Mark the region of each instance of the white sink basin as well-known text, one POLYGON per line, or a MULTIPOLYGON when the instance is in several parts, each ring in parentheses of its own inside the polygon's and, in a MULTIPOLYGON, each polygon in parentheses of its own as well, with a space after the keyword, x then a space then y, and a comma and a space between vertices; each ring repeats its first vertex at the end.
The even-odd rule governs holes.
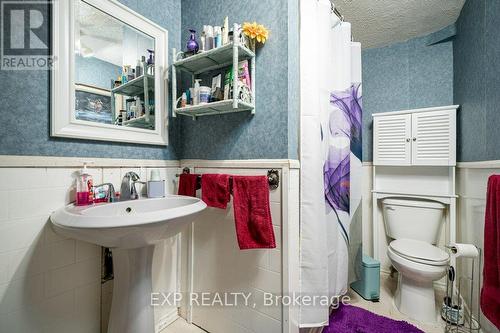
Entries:
POLYGON ((194 220, 195 216, 206 208, 206 204, 198 198, 172 195, 164 198, 154 199, 143 199, 112 203, 106 203, 89 206, 77 207, 72 204, 59 209, 51 215, 52 226, 56 232, 69 237, 111 248, 113 255, 114 281, 112 306, 108 328, 108 333, 154 333, 154 324, 153 309, 151 305, 152 280, 151 276, 154 247, 156 243, 175 235, 181 231, 184 226, 194 220))
POLYGON ((159 241, 170 237, 178 233, 183 226, 193 220, 194 216, 206 208, 206 204, 198 198, 171 195, 165 198, 133 200, 108 204, 107 203, 78 207, 72 204, 58 210, 52 214, 51 220, 56 231, 69 237, 111 248, 132 249, 152 245, 159 241))

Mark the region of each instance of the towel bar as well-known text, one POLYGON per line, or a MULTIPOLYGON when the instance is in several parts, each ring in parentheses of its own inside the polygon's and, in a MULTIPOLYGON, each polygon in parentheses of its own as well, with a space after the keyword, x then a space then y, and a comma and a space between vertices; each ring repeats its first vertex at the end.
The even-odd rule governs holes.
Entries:
MULTIPOLYGON (((279 171, 275 169, 270 169, 272 170, 268 170, 267 174, 269 186, 271 190, 277 189, 279 186, 279 181, 280 183, 279 176, 279 171)), ((190 169, 184 166, 183 170, 183 174, 188 174, 190 173, 190 169)), ((176 174, 176 178, 180 176, 180 174, 176 174)), ((198 176, 198 179, 201 180, 201 176, 198 176)))

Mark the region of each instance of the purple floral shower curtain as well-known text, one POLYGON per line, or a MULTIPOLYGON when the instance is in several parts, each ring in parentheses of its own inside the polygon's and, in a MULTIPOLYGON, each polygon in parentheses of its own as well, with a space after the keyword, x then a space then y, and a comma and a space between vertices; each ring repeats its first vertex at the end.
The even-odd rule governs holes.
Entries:
POLYGON ((334 110, 330 113, 328 127, 331 144, 329 144, 327 160, 324 165, 324 186, 326 202, 334 212, 342 235, 347 245, 349 244, 349 228, 342 222, 338 212, 341 211, 350 214, 350 165, 351 153, 361 161, 362 141, 361 134, 362 130, 361 126, 362 112, 361 104, 360 83, 355 83, 346 91, 332 92, 330 96, 330 103, 335 106, 334 110))
MULTIPOLYGON (((331 2, 327 0, 300 1, 301 22, 300 63, 301 108, 300 135, 300 289, 301 295, 318 296, 341 296, 347 292, 351 278, 354 259, 361 251, 360 231, 361 201, 361 77, 361 44, 352 41, 350 23, 340 21, 331 11, 331 2)), ((320 327, 328 324, 329 304, 317 304, 312 306, 300 305, 299 327, 320 327)))

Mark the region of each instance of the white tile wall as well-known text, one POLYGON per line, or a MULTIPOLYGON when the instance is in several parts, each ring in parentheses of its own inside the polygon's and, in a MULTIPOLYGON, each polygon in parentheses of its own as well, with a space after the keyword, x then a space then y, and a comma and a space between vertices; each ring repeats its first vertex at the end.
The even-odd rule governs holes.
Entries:
MULTIPOLYGON (((50 168, 0 168, 0 177, 4 180, 0 194, 0 323, 0 332, 68 332, 80 316, 87 316, 89 311, 85 309, 77 312, 75 308, 84 303, 91 304, 93 308, 99 308, 99 299, 90 299, 90 294, 100 293, 100 255, 97 246, 81 243, 56 235, 50 228, 49 217, 52 211, 72 201, 74 197, 74 178, 78 169, 50 168), (87 292, 76 297, 77 290, 81 287, 87 288, 87 292)), ((96 182, 102 181, 102 169, 88 169, 94 176, 96 182)), ((93 321, 99 325, 99 316, 93 321)))
MULTIPOLYGON (((282 307, 267 307, 261 306, 264 292, 270 292, 280 296, 282 292, 282 277, 281 273, 282 261, 281 251, 282 235, 281 228, 282 222, 281 187, 271 192, 270 196, 272 220, 277 244, 277 249, 239 250, 235 231, 234 214, 231 202, 227 210, 207 208, 194 223, 194 252, 193 257, 194 263, 193 282, 194 292, 252 292, 257 307, 240 305, 232 308, 194 307, 193 312, 193 323, 211 332, 219 332, 270 333, 282 331, 281 315, 282 307)), ((267 169, 225 169, 199 168, 194 171, 200 173, 223 173, 251 175, 263 175, 267 174, 267 169)))
MULTIPOLYGON (((0 168, 0 177, 3 181, 0 191, 0 333, 68 332, 95 333, 100 331, 100 247, 58 235, 51 229, 49 218, 51 212, 75 200, 74 180, 78 174, 79 168, 0 168)), ((119 191, 122 175, 129 169, 111 168, 89 168, 88 172, 93 175, 94 183, 112 182, 119 191)), ((162 176, 167 177, 166 188, 168 193, 174 193, 173 175, 178 172, 178 168, 164 169, 160 170, 162 176)), ((145 181, 150 171, 145 168, 134 169, 145 181)))
MULTIPOLYGON (((486 208, 486 194, 488 177, 493 174, 500 174, 500 169, 485 169, 459 168, 457 172, 457 194, 459 195, 458 204, 459 210, 457 215, 458 219, 457 241, 461 243, 471 243, 483 249, 484 244, 484 219, 486 208)), ((486 333, 499 333, 498 329, 482 315, 481 317, 482 331, 486 333)), ((466 260, 457 259, 458 274, 471 275, 470 267, 466 260)), ((475 285, 476 291, 482 286, 482 274, 475 276, 477 284, 475 285)), ((472 302, 474 311, 476 311, 477 298, 474 298, 472 302)))

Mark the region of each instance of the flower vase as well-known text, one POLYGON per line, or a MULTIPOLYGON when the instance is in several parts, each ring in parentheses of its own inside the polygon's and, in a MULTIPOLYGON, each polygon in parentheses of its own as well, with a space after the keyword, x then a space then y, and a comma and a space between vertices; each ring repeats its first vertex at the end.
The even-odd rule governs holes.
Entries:
POLYGON ((255 52, 256 48, 256 40, 252 38, 247 37, 247 45, 249 49, 253 52, 255 52))

